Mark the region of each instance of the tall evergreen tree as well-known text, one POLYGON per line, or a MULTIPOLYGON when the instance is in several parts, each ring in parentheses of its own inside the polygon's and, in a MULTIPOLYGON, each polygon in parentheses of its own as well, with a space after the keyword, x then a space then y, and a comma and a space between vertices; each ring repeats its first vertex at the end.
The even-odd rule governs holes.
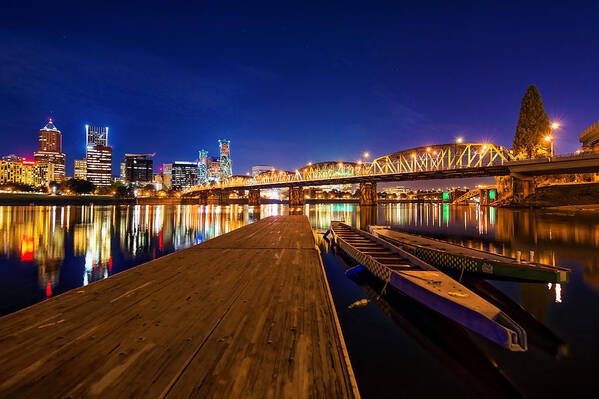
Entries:
POLYGON ((512 146, 512 151, 517 158, 532 158, 547 155, 550 148, 548 143, 544 141, 544 137, 550 134, 550 123, 548 115, 546 114, 540 93, 535 85, 530 85, 527 90, 522 100, 519 118, 514 139, 512 146))

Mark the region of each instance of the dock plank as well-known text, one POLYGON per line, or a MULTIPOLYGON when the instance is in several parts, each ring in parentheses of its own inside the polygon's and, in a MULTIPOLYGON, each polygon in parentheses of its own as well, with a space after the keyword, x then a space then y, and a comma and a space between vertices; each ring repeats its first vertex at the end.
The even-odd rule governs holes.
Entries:
POLYGON ((0 371, 5 378, 0 381, 0 397, 38 398, 43 397, 348 397, 359 396, 338 326, 334 309, 308 220, 303 216, 268 218, 188 249, 180 251, 9 315, 0 319, 0 371))

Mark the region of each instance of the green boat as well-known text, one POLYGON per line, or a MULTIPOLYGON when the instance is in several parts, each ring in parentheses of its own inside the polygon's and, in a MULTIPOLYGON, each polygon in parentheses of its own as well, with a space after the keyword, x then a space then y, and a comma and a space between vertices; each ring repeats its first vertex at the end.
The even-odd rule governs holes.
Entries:
POLYGON ((481 275, 486 278, 514 279, 539 282, 556 283, 568 283, 570 278, 570 268, 558 267, 531 262, 520 262, 515 259, 485 251, 468 248, 443 241, 418 235, 392 230, 386 226, 371 226, 370 230, 372 234, 401 247, 426 262, 434 266, 452 270, 462 273, 469 273, 481 275))

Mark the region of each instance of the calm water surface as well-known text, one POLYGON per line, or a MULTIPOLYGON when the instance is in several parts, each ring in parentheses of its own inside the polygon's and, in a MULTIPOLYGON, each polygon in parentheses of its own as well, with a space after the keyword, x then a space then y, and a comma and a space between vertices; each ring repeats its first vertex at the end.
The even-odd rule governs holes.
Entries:
MULTIPOLYGON (((487 383, 509 381, 527 397, 591 397, 599 385, 593 378, 594 361, 598 357, 599 309, 599 216, 566 216, 535 211, 424 204, 381 205, 373 209, 361 209, 355 204, 305 205, 303 212, 308 215, 314 229, 325 232, 332 220, 341 220, 358 227, 374 224, 389 225, 399 229, 431 235, 476 248, 483 248, 509 255, 519 251, 525 256, 534 249, 536 261, 572 268, 571 282, 566 285, 556 285, 508 282, 491 282, 533 315, 569 346, 570 356, 557 359, 547 351, 532 347, 525 353, 508 352, 480 338, 461 331, 403 299, 390 297, 362 308, 347 309, 354 300, 377 295, 376 283, 349 280, 343 273, 344 262, 330 250, 322 255, 360 388, 365 397, 382 397, 440 395, 452 397, 494 396, 503 396, 506 392, 487 383), (478 352, 503 371, 487 379, 468 372, 482 364, 478 352)), ((235 205, 225 207, 191 206, 68 206, 62 207, 0 206, 0 316, 12 312, 70 289, 85 285, 153 259, 217 236, 270 215, 288 214, 288 207, 280 205, 264 205, 258 209, 235 205)))

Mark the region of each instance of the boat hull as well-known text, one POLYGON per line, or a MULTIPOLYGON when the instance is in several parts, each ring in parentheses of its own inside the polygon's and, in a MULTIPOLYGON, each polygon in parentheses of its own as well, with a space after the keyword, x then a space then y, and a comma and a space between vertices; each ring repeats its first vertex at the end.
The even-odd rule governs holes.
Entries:
POLYGON ((334 241, 339 248, 357 262, 363 265, 372 274, 399 292, 421 303, 431 309, 457 322, 467 328, 512 351, 525 351, 527 347, 525 331, 500 310, 448 276, 431 266, 419 260, 408 253, 378 238, 363 232, 355 232, 382 245, 413 263, 415 267, 409 270, 395 270, 382 264, 352 245, 336 232, 333 225, 332 232, 334 241))

